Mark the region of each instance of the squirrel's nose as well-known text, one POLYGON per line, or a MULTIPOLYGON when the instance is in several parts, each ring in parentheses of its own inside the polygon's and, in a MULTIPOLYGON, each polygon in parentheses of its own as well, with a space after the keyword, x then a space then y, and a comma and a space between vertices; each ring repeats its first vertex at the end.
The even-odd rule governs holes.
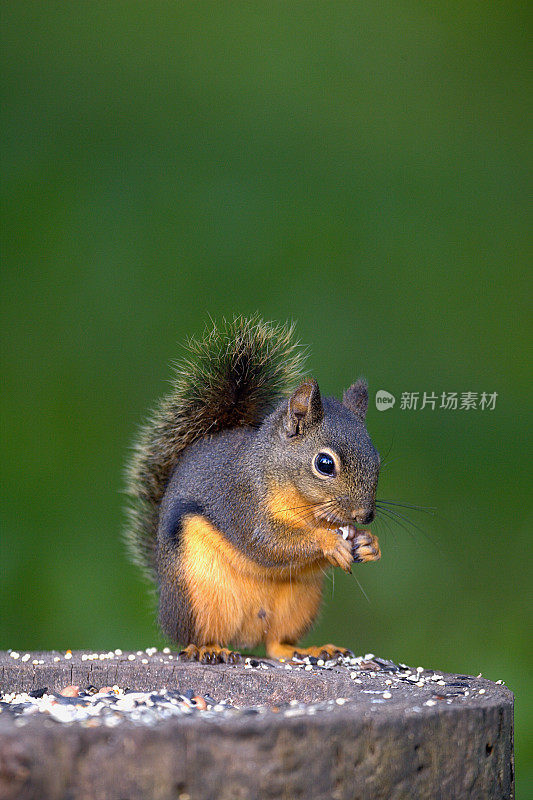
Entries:
POLYGON ((375 514, 374 509, 370 508, 359 508, 352 511, 352 516, 358 524, 367 524, 373 521, 375 514))

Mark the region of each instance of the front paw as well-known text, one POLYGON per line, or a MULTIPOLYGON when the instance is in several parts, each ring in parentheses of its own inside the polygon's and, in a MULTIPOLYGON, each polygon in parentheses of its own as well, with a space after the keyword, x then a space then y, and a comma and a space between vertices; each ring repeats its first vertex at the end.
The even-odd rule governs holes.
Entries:
POLYGON ((332 533, 327 543, 323 546, 322 550, 325 558, 332 566, 337 566, 343 569, 346 573, 351 573, 351 565, 354 559, 353 557, 352 542, 348 540, 344 540, 341 535, 332 533))
POLYGON ((353 557, 354 562, 359 563, 370 561, 378 561, 381 557, 381 553, 379 543, 377 537, 368 530, 358 530, 355 536, 351 541, 353 557))

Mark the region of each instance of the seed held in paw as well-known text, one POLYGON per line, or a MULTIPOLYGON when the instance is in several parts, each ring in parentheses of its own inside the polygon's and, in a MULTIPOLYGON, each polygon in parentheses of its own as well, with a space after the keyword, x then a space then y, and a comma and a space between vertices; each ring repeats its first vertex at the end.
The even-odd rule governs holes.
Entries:
POLYGON ((358 533, 357 529, 354 525, 348 524, 350 525, 341 526, 338 530, 338 532, 344 540, 354 541, 358 533))

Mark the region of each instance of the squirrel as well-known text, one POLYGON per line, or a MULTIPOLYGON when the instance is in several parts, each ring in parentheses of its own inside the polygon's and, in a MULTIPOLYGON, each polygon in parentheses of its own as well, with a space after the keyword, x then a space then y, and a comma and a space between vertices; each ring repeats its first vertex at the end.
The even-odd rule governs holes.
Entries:
POLYGON ((296 644, 310 628, 320 609, 324 571, 330 565, 351 573, 351 563, 379 560, 381 554, 377 538, 369 531, 355 528, 373 521, 380 459, 365 426, 369 389, 361 378, 345 391, 341 402, 331 396, 322 398, 316 380, 301 375, 305 356, 294 336, 294 324, 269 324, 256 317, 238 317, 208 331, 202 340, 190 339, 188 358, 178 366, 170 395, 162 400, 140 431, 127 472, 130 507, 126 540, 134 560, 157 586, 160 627, 170 639, 184 646, 179 658, 207 663, 236 662, 242 657, 236 648, 250 648, 264 642, 268 658, 290 659, 294 656, 336 657, 352 653, 349 649, 331 644, 304 648, 296 644))

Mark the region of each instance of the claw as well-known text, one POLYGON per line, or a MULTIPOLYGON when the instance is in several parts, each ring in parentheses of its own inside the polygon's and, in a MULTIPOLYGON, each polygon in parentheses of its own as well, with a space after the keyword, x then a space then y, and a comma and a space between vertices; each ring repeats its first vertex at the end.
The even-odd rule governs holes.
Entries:
POLYGON ((206 665, 210 664, 227 663, 235 664, 240 662, 242 658, 240 653, 218 645, 204 645, 200 647, 190 644, 178 654, 178 659, 185 661, 197 661, 202 664, 206 665))
POLYGON ((227 658, 227 662, 229 663, 236 664, 241 662, 242 660, 242 655, 238 652, 234 651, 230 651, 230 652, 227 658))

